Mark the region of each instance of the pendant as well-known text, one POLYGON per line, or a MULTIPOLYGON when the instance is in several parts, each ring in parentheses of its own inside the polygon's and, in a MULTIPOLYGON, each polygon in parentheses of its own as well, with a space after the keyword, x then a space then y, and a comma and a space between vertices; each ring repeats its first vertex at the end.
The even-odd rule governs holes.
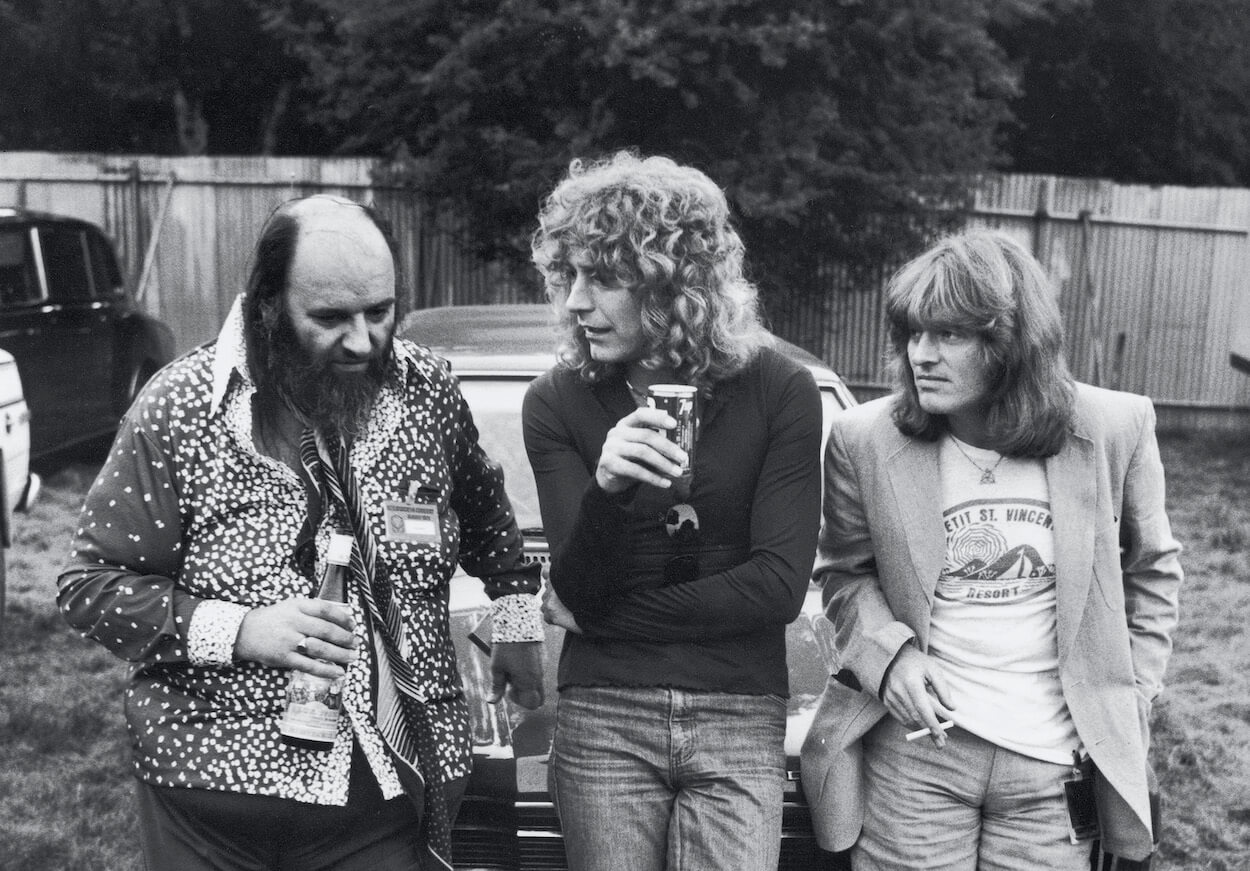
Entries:
POLYGON ((984 469, 980 478, 980 484, 985 485, 992 484, 996 484, 996 480, 992 469, 984 469))

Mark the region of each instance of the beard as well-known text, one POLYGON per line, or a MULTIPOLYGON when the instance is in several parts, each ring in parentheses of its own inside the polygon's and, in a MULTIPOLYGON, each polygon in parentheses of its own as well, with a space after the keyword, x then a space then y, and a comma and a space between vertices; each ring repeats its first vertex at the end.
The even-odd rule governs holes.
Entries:
POLYGON ((329 359, 317 359, 302 346, 287 312, 282 310, 267 337, 268 353, 263 372, 257 372, 257 381, 272 398, 286 401, 311 424, 321 430, 355 436, 364 429, 386 376, 393 345, 394 330, 388 335, 385 345, 369 358, 367 368, 361 372, 339 372, 332 367, 329 359))

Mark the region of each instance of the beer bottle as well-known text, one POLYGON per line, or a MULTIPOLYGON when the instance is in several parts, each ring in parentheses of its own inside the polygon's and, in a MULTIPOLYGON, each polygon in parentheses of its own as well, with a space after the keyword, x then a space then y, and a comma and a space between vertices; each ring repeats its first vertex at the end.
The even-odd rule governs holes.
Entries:
MULTIPOLYGON (((288 684, 285 709, 279 725, 282 743, 313 750, 329 750, 333 745, 337 733, 342 704, 343 678, 330 679, 293 669, 288 684)), ((336 602, 346 602, 347 577, 354 541, 352 535, 336 531, 331 536, 318 594, 319 598, 336 602)))

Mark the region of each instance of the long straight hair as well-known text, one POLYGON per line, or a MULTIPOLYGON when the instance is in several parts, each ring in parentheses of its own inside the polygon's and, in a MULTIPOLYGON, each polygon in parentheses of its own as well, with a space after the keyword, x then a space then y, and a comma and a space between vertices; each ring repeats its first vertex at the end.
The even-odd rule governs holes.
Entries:
POLYGON ((994 448, 1005 455, 1028 457, 1054 456, 1063 446, 1071 428, 1074 411, 1074 383, 1063 357, 1063 329, 1053 287, 1037 260, 1010 237, 994 231, 972 231, 947 237, 900 269, 890 281, 886 296, 886 314, 892 351, 891 367, 898 393, 892 417, 900 432, 924 440, 936 440, 948 430, 945 415, 932 415, 921 408, 908 353, 908 341, 913 331, 929 329, 962 331, 980 337, 991 387, 985 422, 994 448))

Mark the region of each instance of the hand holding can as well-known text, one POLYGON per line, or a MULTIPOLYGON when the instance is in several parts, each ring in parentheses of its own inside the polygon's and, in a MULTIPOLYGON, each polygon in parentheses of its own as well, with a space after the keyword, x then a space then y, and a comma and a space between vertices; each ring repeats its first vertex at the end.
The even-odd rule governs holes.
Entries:
POLYGON ((667 432, 667 437, 686 453, 687 459, 677 480, 688 488, 691 482, 697 436, 698 420, 697 408, 698 398, 696 388, 688 385, 672 384, 655 384, 649 386, 647 392, 647 401, 650 406, 663 411, 676 421, 676 426, 667 432))

